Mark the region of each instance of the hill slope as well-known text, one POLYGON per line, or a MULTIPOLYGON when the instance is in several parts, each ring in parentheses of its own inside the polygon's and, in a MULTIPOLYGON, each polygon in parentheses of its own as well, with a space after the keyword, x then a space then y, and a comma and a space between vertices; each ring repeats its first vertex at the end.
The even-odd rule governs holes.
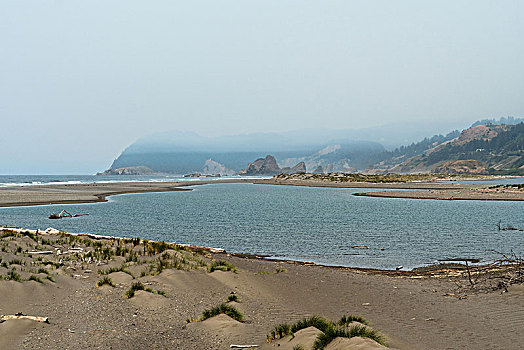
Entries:
POLYGON ((480 124, 464 130, 457 137, 452 138, 455 134, 451 133, 443 137, 438 137, 433 144, 427 139, 419 143, 387 153, 388 157, 371 168, 368 172, 393 172, 404 173, 427 172, 450 173, 493 174, 505 174, 524 175, 524 122, 513 125, 480 124), (413 150, 418 150, 422 153, 413 155, 413 150))

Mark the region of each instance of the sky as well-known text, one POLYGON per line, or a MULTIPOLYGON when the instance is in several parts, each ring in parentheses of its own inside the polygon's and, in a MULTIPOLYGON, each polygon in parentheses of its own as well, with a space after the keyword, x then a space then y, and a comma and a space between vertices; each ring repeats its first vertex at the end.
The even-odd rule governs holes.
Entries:
POLYGON ((106 169, 122 150, 141 136, 171 130, 193 131, 206 136, 322 128, 334 129, 361 128, 395 123, 422 124, 433 123, 442 127, 434 133, 468 126, 477 119, 524 115, 524 1, 425 1, 277 0, 99 1, 52 0, 48 1, 0 0, 0 174, 89 174, 106 169))

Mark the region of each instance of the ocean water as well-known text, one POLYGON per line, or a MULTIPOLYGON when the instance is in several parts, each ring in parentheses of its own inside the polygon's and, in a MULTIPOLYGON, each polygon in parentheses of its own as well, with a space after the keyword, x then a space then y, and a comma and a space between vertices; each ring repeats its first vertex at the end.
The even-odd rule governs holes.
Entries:
MULTIPOLYGON (((107 183, 131 181, 148 182, 190 181, 207 180, 231 179, 240 178, 237 176, 225 176, 217 178, 213 177, 189 178, 184 178, 183 175, 0 175, 0 187, 20 186, 43 185, 68 184, 97 183, 107 183)), ((263 177, 252 177, 255 178, 265 178, 263 177)))
POLYGON ((524 228, 524 202, 482 201, 446 201, 358 197, 351 195, 363 189, 320 188, 243 184, 214 184, 194 187, 194 191, 136 194, 112 196, 107 203, 0 208, 0 225, 45 229, 49 227, 72 232, 85 232, 170 241, 222 248, 227 251, 265 255, 272 258, 311 261, 321 264, 392 269, 400 265, 409 268, 430 264, 446 258, 480 258, 486 261, 498 256, 494 251, 522 254, 524 250, 524 231, 498 231, 496 227, 498 222, 524 228), (89 213, 89 215, 71 219, 49 220, 48 215, 63 209, 76 213, 89 213), (356 245, 366 245, 369 249, 351 247, 356 245))

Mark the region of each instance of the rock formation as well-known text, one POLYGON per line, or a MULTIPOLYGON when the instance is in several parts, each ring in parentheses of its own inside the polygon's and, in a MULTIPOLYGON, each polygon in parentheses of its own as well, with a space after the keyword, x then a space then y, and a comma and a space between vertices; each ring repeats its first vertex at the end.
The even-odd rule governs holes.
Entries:
POLYGON ((291 169, 291 173, 305 173, 306 171, 306 166, 304 162, 299 162, 299 163, 292 167, 291 169))
POLYGON ((234 171, 227 169, 224 165, 217 162, 211 159, 209 159, 205 162, 204 167, 202 172, 203 174, 214 175, 218 174, 221 175, 230 175, 234 174, 234 171))
POLYGON ((97 173, 97 175, 151 175, 155 174, 155 172, 149 168, 145 166, 133 166, 131 167, 124 167, 116 169, 111 168, 107 170, 102 173, 97 173))
POLYGON ((306 173, 306 166, 304 162, 300 162, 291 168, 289 167, 280 168, 273 156, 268 155, 264 158, 260 158, 251 163, 248 164, 247 168, 243 170, 238 173, 240 175, 259 175, 263 176, 274 175, 282 173, 292 174, 295 173, 306 173))
POLYGON ((274 157, 268 154, 265 158, 260 158, 251 163, 248 164, 247 168, 237 174, 246 176, 253 175, 274 175, 279 174, 282 172, 276 161, 274 157))
POLYGON ((324 170, 322 166, 318 166, 313 172, 315 174, 320 174, 324 173, 324 170))

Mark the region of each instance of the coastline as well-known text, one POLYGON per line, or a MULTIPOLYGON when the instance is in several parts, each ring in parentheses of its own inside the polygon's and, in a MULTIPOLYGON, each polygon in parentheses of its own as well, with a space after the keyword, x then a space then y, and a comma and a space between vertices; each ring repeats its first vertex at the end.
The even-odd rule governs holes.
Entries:
POLYGON ((186 187, 212 184, 241 183, 313 187, 366 189, 411 190, 409 191, 388 191, 356 193, 356 196, 421 199, 458 200, 491 200, 520 201, 524 200, 524 191, 516 191, 500 189, 492 190, 489 185, 426 182, 386 183, 321 181, 307 180, 289 180, 274 178, 270 179, 241 179, 164 182, 127 182, 105 183, 17 186, 0 188, 0 207, 27 206, 37 205, 89 203, 106 202, 108 196, 123 194, 133 194, 157 192, 190 191, 186 187))
POLYGON ((266 340, 266 335, 277 323, 297 321, 307 316, 318 314, 334 320, 345 314, 361 315, 385 336, 388 346, 394 349, 436 349, 451 347, 466 349, 495 348, 516 349, 523 339, 521 328, 524 288, 520 285, 508 286, 509 293, 475 291, 467 286, 466 271, 452 268, 422 272, 371 271, 260 259, 191 247, 178 248, 170 244, 159 250, 163 245, 150 241, 138 241, 98 235, 27 231, 22 228, 13 234, 3 227, 0 231, 0 242, 9 242, 9 248, 0 252, 0 258, 10 266, 0 268, 0 275, 6 275, 12 268, 22 276, 20 281, 0 279, 0 315, 20 313, 50 318, 48 324, 24 320, 9 320, 0 324, 0 345, 3 349, 62 348, 73 341, 80 347, 96 347, 122 349, 133 347, 227 349, 232 344, 257 344, 262 349, 274 348, 266 340), (185 323, 186 318, 195 318, 206 308, 218 305, 231 293, 236 294, 241 302, 232 304, 246 315, 247 322, 241 323, 222 318, 201 322, 185 323), (159 271, 157 262, 165 259, 166 253, 172 259, 183 254, 188 262, 201 261, 209 267, 211 262, 222 260, 234 265, 236 272, 202 270, 198 264, 189 269, 168 265, 159 271), (138 280, 153 291, 163 290, 164 296, 140 290, 131 299, 123 296, 128 288, 138 280), (31 253, 36 241, 42 250, 57 252, 43 255, 31 253), (113 280, 114 286, 96 286, 104 275, 113 280), (133 259, 126 247, 133 247, 138 259, 133 259), (107 248, 114 253, 105 257, 100 256, 107 248), (466 287, 457 291, 458 282, 466 287), (144 255, 146 248, 156 250, 144 255), (30 281, 31 272, 37 277, 30 281), (155 262, 153 271, 148 266, 155 262), (485 315, 480 321, 478 313, 485 315))
POLYGON ((98 203, 103 202, 107 202, 107 197, 115 195, 128 194, 134 194, 158 192, 192 191, 185 187, 218 183, 250 183, 251 180, 245 179, 236 179, 234 180, 227 180, 160 182, 125 182, 103 183, 73 184, 18 186, 4 187, 0 189, 0 207, 30 206, 37 205, 64 204, 98 203))

